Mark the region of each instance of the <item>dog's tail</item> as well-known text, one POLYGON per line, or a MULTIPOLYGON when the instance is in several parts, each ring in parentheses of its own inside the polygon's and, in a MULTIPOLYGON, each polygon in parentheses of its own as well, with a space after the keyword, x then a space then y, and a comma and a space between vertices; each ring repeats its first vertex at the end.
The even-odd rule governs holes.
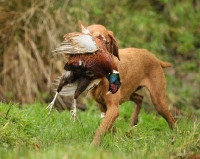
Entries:
POLYGON ((159 61, 162 68, 171 67, 173 65, 171 63, 162 61, 161 60, 159 61))

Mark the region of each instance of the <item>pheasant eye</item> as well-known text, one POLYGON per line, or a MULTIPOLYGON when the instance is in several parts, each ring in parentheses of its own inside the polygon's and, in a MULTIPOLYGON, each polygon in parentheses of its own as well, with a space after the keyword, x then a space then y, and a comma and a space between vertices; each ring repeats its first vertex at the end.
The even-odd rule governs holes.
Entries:
POLYGON ((85 73, 89 76, 91 77, 95 75, 94 74, 92 71, 86 71, 85 73))

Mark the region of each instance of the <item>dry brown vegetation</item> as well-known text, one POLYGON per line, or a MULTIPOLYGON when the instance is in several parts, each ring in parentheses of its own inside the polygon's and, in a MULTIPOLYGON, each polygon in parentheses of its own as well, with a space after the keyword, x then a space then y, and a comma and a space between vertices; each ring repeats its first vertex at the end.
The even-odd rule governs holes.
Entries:
POLYGON ((56 10, 55 9, 56 0, 51 0, 42 1, 38 0, 34 1, 20 0, 16 1, 12 1, 7 1, 2 4, 0 8, 0 35, 1 33, 0 41, 1 63, 3 64, 0 68, 0 81, 1 79, 0 92, 1 98, 3 97, 8 100, 8 99, 17 101, 23 104, 26 103, 33 103, 36 98, 44 102, 44 95, 50 91, 51 83, 51 79, 56 77, 52 73, 58 72, 63 68, 62 60, 54 60, 58 57, 52 57, 51 52, 59 42, 64 33, 72 31, 77 25, 77 23, 66 11, 69 2, 65 1, 64 5, 56 10))

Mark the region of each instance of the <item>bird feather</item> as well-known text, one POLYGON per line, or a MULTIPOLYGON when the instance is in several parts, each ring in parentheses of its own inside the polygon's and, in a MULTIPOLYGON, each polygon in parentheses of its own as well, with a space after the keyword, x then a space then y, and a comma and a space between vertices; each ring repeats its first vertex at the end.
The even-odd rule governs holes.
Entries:
MULTIPOLYGON (((76 90, 78 82, 78 80, 72 83, 68 83, 70 84, 65 85, 59 93, 59 95, 66 96, 73 96, 76 90)), ((98 85, 101 80, 102 79, 94 79, 96 80, 92 80, 88 86, 85 91, 88 91, 97 85, 98 85)), ((55 80, 53 84, 56 86, 58 86, 61 78, 61 76, 56 79, 55 80)), ((52 92, 56 92, 58 90, 55 88, 51 90, 54 91, 52 92)))
POLYGON ((53 51, 55 54, 76 54, 93 53, 100 49, 99 48, 96 43, 94 39, 91 35, 89 35, 82 33, 69 33, 64 36, 65 40, 53 51))

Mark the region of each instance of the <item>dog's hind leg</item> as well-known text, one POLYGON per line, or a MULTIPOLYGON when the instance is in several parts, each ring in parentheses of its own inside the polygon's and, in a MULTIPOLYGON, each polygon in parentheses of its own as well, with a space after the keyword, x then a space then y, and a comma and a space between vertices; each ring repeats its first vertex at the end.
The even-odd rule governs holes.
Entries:
POLYGON ((135 106, 134 111, 132 114, 130 121, 130 125, 133 126, 133 125, 137 125, 138 121, 138 116, 141 108, 143 97, 143 96, 139 94, 134 92, 130 97, 130 100, 134 102, 135 102, 135 106))
POLYGON ((166 83, 163 71, 162 70, 160 71, 158 70, 154 73, 152 70, 151 77, 152 78, 148 78, 145 85, 148 89, 149 90, 152 101, 153 105, 154 103, 155 108, 160 115, 167 121, 170 128, 173 129, 175 122, 175 120, 170 113, 166 99, 166 93, 165 95, 166 89, 166 83))

